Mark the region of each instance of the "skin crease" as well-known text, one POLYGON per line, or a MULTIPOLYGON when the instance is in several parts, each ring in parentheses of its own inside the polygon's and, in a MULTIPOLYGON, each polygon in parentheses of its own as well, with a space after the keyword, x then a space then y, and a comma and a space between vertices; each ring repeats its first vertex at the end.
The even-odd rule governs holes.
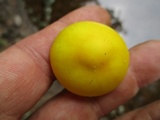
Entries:
MULTIPOLYGON (((88 6, 79 9, 65 16, 56 22, 47 27, 41 31, 34 34, 28 37, 14 45, 0 54, 0 120, 19 120, 24 113, 33 107, 36 103, 48 89, 55 78, 51 70, 49 62, 49 51, 51 44, 56 36, 63 28, 72 23, 77 21, 88 20, 94 21, 109 25, 110 23, 110 18, 108 14, 105 10, 97 6, 88 6)), ((122 104, 126 102, 134 96, 135 96, 139 89, 160 78, 160 53, 159 55, 160 47, 160 41, 149 41, 138 45, 130 49, 130 66, 126 77, 122 83, 117 89, 110 93, 106 95, 98 97, 91 98, 81 97, 65 91, 49 101, 31 116, 30 120, 96 120, 105 115, 112 110, 122 104)), ((137 110, 123 116, 118 120, 138 120, 143 118, 146 120, 156 120, 160 119, 159 109, 160 111, 159 102, 158 101, 146 107, 137 110), (140 114, 138 117, 136 113, 140 114), (149 117, 144 117, 147 115, 149 117)))

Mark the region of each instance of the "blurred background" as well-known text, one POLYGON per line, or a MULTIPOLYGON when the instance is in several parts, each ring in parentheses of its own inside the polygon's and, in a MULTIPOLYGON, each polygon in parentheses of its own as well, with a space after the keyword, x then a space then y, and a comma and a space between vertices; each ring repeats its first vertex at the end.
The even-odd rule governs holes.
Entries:
MULTIPOLYGON (((73 10, 86 5, 95 4, 102 6, 104 9, 108 10, 112 17, 112 27, 119 32, 124 39, 128 47, 129 48, 142 42, 153 39, 160 39, 160 25, 159 23, 160 19, 160 15, 159 13, 160 9, 159 4, 160 6, 160 0, 140 0, 142 1, 136 0, 132 1, 124 0, 0 0, 0 52, 6 49, 10 46, 24 38, 36 32, 57 20, 69 12, 73 10)), ((100 120, 111 120, 127 112, 135 109, 150 103, 160 98, 160 82, 158 81, 146 87, 141 89, 137 95, 132 99, 125 104, 120 106, 107 115, 100 120)), ((52 98, 59 92, 63 89, 56 81, 53 85, 39 102, 29 111, 25 114, 23 118, 25 120, 29 116, 40 106, 48 100, 52 98)))

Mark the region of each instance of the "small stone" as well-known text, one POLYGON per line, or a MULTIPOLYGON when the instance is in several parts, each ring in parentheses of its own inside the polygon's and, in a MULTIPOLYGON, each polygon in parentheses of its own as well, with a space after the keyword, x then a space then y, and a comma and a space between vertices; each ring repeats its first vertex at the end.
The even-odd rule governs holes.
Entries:
POLYGON ((20 15, 15 15, 14 18, 14 24, 18 27, 20 27, 22 24, 22 17, 21 19, 20 15))

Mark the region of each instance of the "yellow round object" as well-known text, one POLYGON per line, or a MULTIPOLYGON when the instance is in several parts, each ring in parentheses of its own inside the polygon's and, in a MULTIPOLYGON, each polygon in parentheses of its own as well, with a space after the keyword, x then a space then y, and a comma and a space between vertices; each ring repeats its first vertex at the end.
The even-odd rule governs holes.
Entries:
POLYGON ((58 80, 65 88, 71 92, 81 96, 98 96, 106 94, 110 92, 116 88, 121 82, 124 78, 127 72, 129 64, 129 53, 126 45, 121 37, 111 28, 105 25, 96 22, 86 21, 81 21, 83 22, 78 22, 70 25, 60 32, 54 41, 50 53, 50 60, 53 71, 55 75, 58 80))

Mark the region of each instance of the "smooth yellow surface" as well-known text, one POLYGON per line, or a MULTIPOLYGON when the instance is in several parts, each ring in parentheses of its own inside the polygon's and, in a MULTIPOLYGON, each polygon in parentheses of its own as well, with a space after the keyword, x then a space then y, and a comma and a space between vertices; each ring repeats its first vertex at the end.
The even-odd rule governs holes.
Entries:
POLYGON ((78 22, 71 25, 62 30, 56 38, 53 43, 50 53, 50 59, 52 68, 55 75, 59 82, 68 90, 78 95, 85 96, 97 96, 106 94, 110 92, 116 88, 124 78, 126 74, 128 68, 129 60, 129 53, 127 48, 123 40, 114 30, 109 27, 99 23, 88 21, 84 21, 82 22, 78 22))

